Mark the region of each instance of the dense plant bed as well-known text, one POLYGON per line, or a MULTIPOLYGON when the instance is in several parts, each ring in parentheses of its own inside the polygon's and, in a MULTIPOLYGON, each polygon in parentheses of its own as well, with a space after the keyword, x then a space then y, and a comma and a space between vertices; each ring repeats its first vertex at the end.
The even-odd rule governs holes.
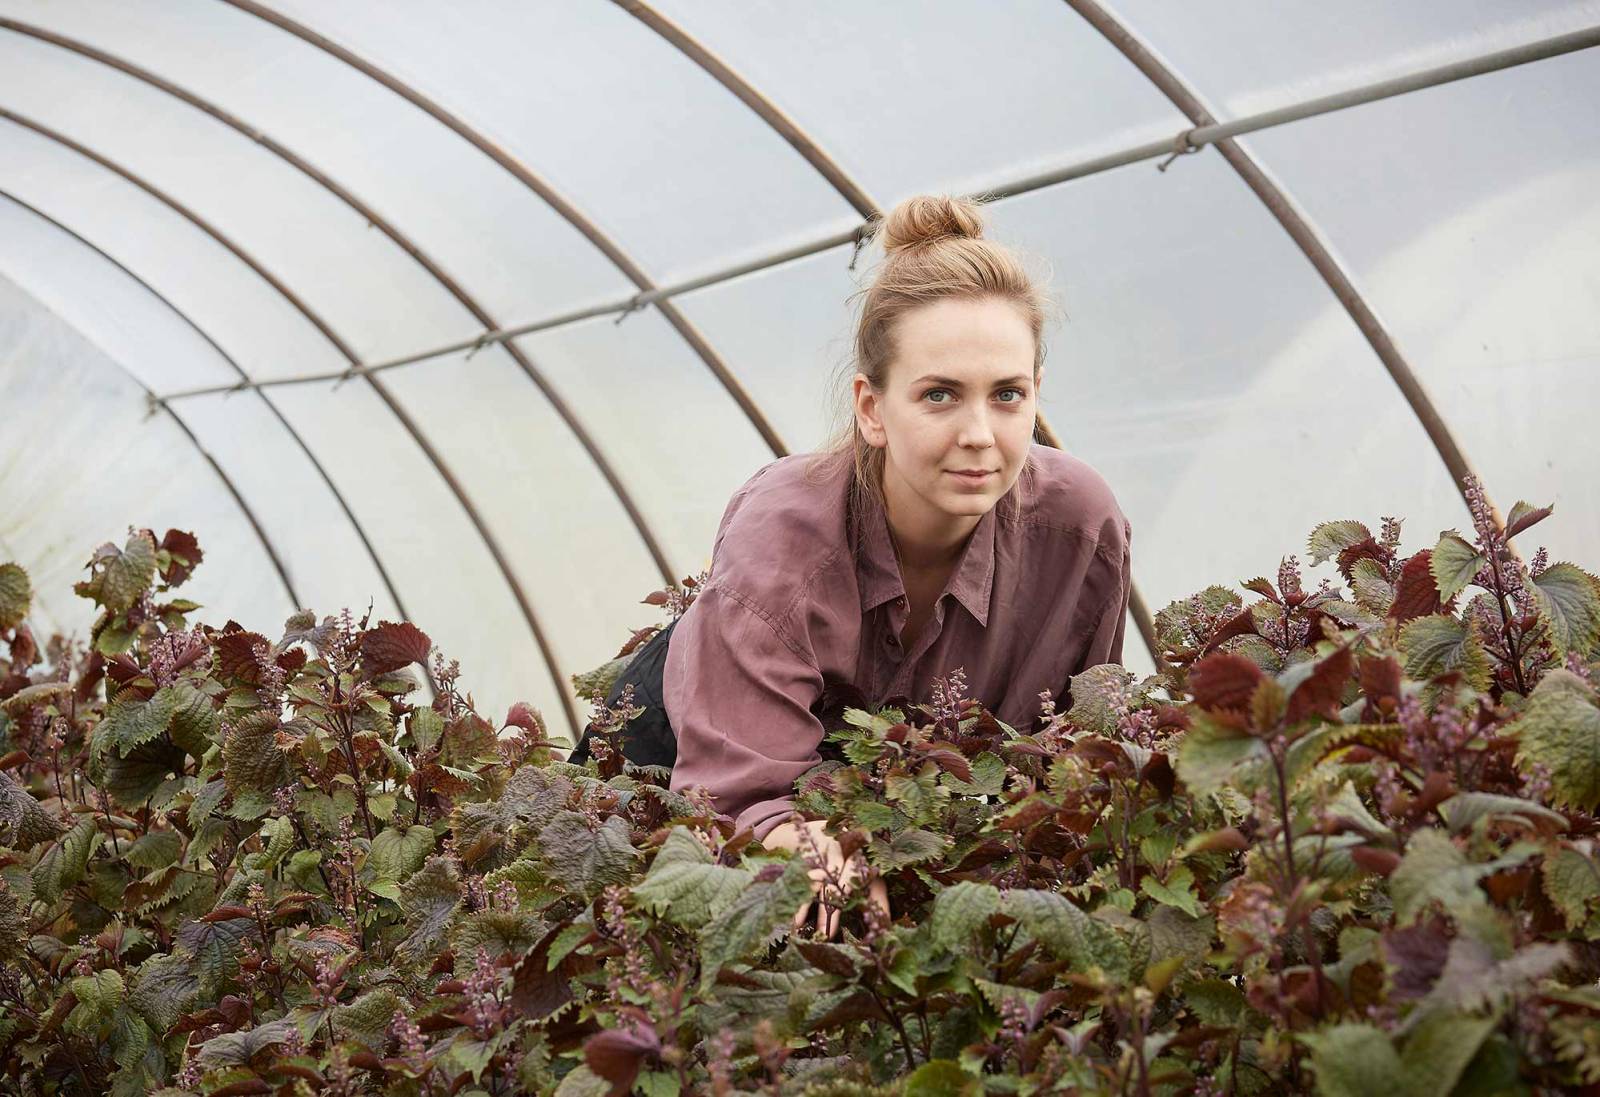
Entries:
MULTIPOLYGON (((1157 615, 1165 666, 1151 679, 1103 666, 1074 678, 1069 712, 1044 695, 1035 727, 1011 729, 966 697, 954 672, 930 702, 851 706, 833 736, 847 762, 826 761, 799 783, 804 814, 823 818, 888 881, 893 921, 853 897, 838 942, 789 933, 790 918, 809 891, 807 862, 737 835, 703 795, 669 792, 666 771, 628 767, 605 743, 628 713, 598 705, 599 759, 582 768, 559 761, 536 711, 517 704, 499 727, 477 713, 449 663, 415 626, 298 614, 276 635, 189 623, 197 607, 172 594, 201 558, 192 535, 141 530, 96 551, 78 591, 103 608, 87 649, 36 641, 25 623, 31 592, 20 568, 0 567, 0 1089, 8 1093, 629 1094, 1329 1093, 1390 1095, 1600 1092, 1600 881, 1594 813, 1600 805, 1600 582, 1571 564, 1517 559, 1505 543, 1549 514, 1518 504, 1502 532, 1475 495, 1475 540, 1446 532, 1433 548, 1402 556, 1398 523, 1329 522, 1310 534, 1310 563, 1334 562, 1344 582, 1305 591, 1296 558, 1236 591, 1213 586, 1157 615)), ((599 699, 644 629, 614 662, 580 680, 599 699)), ((680 614, 696 589, 689 583, 648 599, 680 614)))

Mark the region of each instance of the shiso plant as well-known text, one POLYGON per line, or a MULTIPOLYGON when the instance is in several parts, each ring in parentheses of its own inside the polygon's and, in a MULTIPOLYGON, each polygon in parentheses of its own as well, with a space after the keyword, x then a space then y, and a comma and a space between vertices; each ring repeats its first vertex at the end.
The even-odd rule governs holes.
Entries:
MULTIPOLYGON (((654 628, 636 631, 612 662, 574 680, 594 701, 595 757, 581 768, 563 761, 538 711, 518 703, 497 723, 479 714, 456 666, 413 624, 300 613, 269 633, 205 624, 177 592, 202 557, 193 535, 139 529, 94 551, 77 591, 100 608, 86 642, 34 636, 27 574, 0 564, 0 1092, 15 1094, 338 1094, 775 1095, 1186 1094, 1464 1095, 1600 1092, 1600 581, 1577 566, 1511 548, 1551 511, 1518 503, 1502 526, 1471 484, 1472 529, 1406 555, 1397 522, 1330 521, 1310 532, 1308 562, 1337 570, 1311 591, 1296 556, 1236 589, 1214 585, 1156 615, 1161 668, 1142 680, 1117 665, 1088 669, 1026 729, 1007 726, 970 697, 956 668, 928 699, 832 698, 828 759, 797 782, 797 812, 821 819, 889 885, 892 920, 852 894, 839 941, 792 932, 789 919, 810 890, 807 855, 762 849, 700 791, 670 792, 667 771, 629 765, 615 744, 633 703, 604 704, 611 683, 654 628)), ((645 599, 679 616, 705 576, 645 599)))

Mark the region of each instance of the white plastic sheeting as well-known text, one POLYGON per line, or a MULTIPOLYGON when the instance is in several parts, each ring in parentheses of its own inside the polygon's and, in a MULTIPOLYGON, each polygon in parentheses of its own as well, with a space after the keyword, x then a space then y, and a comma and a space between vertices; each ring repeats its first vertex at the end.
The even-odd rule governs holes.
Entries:
MULTIPOLYGON (((659 614, 638 600, 665 581, 647 537, 675 579, 703 568, 728 494, 779 450, 808 451, 827 437, 851 333, 846 301, 879 254, 839 245, 680 295, 668 305, 554 327, 493 346, 338 381, 280 382, 386 361, 838 238, 862 223, 859 210, 782 133, 666 36, 618 3, 407 2, 0 0, 0 552, 34 571, 47 625, 82 631, 89 615, 69 586, 90 549, 134 524, 195 529, 208 555, 192 584, 211 616, 269 628, 295 606, 411 615, 464 670, 486 709, 530 699, 566 732, 585 715, 565 684, 659 614), (180 398, 147 415, 147 397, 234 384, 244 377, 266 387, 180 398), (581 429, 613 471, 637 521, 578 437, 581 429)), ((1033 254, 1068 318, 1051 332, 1041 407, 1060 438, 1110 479, 1135 527, 1135 583, 1151 611, 1208 583, 1270 573, 1322 518, 1404 516, 1411 546, 1466 520, 1450 471, 1367 340, 1297 245, 1213 148, 1158 170, 1147 160, 991 204, 993 234, 1033 254)), ((1600 398, 1600 52, 1582 50, 1250 134, 1240 142, 1283 190, 1387 330, 1460 448, 1503 508, 1519 497, 1558 505, 1540 539, 1591 567, 1600 532, 1590 424, 1600 398)), ((659 0, 653 7, 791 122, 865 199, 881 208, 917 191, 977 192, 1184 131, 1190 121, 1067 2, 659 0)), ((1599 25, 1597 0, 1215 3, 1121 0, 1104 7, 1222 121, 1599 25)), ((1130 620, 1129 665, 1152 665, 1130 620)))

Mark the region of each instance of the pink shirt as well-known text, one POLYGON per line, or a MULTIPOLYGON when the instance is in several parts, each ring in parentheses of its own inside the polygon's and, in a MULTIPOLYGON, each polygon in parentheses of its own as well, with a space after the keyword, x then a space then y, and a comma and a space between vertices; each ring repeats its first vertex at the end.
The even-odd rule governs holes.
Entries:
POLYGON ((931 702, 933 678, 964 668, 968 693, 1020 732, 1034 729, 1045 688, 1065 705, 1070 676, 1096 664, 1121 661, 1130 579, 1130 527, 1102 476, 1067 452, 1033 443, 1025 473, 978 523, 930 618, 908 652, 900 647, 909 609, 883 506, 873 499, 859 527, 860 548, 853 554, 847 504, 852 468, 845 460, 806 480, 811 454, 790 455, 763 466, 732 496, 719 526, 708 580, 671 635, 663 673, 663 700, 679 749, 670 782, 674 791, 704 784, 719 808, 762 838, 791 812, 794 780, 818 762, 824 730, 813 709, 827 682, 851 682, 876 703, 895 695, 931 702))

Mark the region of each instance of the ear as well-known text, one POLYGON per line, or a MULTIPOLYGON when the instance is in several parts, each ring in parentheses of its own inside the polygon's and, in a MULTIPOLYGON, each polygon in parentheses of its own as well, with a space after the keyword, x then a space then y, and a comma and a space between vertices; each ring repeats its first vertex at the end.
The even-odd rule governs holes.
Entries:
POLYGON ((879 448, 886 446, 886 432, 882 422, 879 406, 880 395, 874 392, 868 379, 864 374, 857 372, 853 381, 853 406, 858 430, 869 445, 879 448))

